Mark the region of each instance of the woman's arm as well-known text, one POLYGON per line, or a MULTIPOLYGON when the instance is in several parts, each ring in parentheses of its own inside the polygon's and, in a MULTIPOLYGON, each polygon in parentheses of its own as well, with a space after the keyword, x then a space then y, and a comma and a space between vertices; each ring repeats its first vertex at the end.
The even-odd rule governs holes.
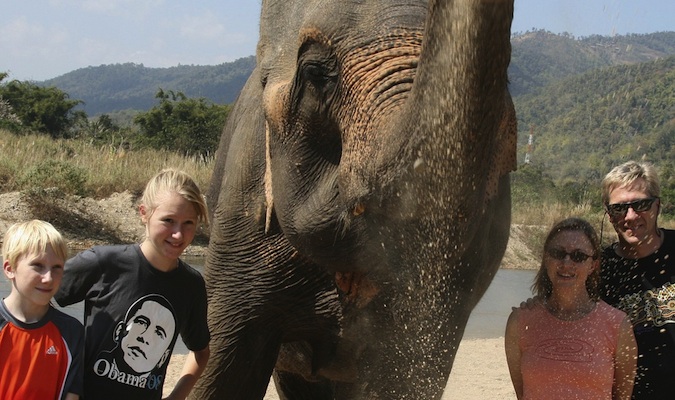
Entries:
POLYGON ((67 393, 64 399, 67 400, 79 400, 79 395, 71 393, 67 393))
POLYGON ((615 358, 614 382, 613 387, 613 400, 629 400, 631 397, 636 373, 637 357, 637 346, 633 331, 632 324, 626 315, 620 326, 616 353, 615 358))
POLYGON ((205 349, 198 351, 191 351, 187 356, 180 377, 171 393, 164 400, 182 400, 186 398, 203 372, 205 368, 210 355, 211 354, 208 345, 205 349))
POLYGON ((522 399, 523 395, 523 382, 521 370, 521 353, 519 343, 520 335, 518 327, 519 309, 514 309, 510 315, 507 322, 505 336, 505 349, 508 366, 511 378, 517 398, 518 399, 522 399))

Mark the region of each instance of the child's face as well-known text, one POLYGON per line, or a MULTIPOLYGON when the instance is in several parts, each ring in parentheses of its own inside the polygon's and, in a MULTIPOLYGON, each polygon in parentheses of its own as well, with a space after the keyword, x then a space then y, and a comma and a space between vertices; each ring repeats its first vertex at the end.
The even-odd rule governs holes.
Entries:
MULTIPOLYGON (((152 213, 143 205, 139 208, 143 222, 146 226, 146 237, 145 244, 151 245, 142 247, 151 252, 145 255, 153 262, 170 263, 178 259, 187 246, 191 243, 195 236, 198 222, 197 212, 193 204, 175 192, 167 192, 158 196, 158 205, 152 213)), ((154 267, 161 267, 159 264, 154 267)))
POLYGON ((60 285, 63 273, 64 260, 55 254, 51 246, 47 246, 45 254, 27 254, 20 256, 17 260, 16 265, 10 266, 8 261, 4 262, 3 267, 5 274, 12 282, 12 292, 16 291, 23 300, 34 306, 47 306, 58 289, 60 285))

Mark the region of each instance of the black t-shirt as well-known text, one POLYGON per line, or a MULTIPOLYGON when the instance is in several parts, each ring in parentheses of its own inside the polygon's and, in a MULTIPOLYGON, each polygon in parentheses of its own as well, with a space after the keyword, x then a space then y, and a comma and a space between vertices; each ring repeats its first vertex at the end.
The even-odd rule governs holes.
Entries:
POLYGON ((62 307, 85 300, 85 375, 84 397, 90 399, 161 399, 167 366, 179 333, 187 348, 196 352, 207 347, 210 339, 206 318, 207 304, 204 280, 196 270, 179 260, 178 268, 169 272, 163 272, 153 268, 143 255, 138 245, 121 245, 117 246, 98 246, 80 253, 66 262, 64 274, 59 292, 54 297, 62 307))
POLYGON ((602 259, 600 297, 609 304, 618 308, 627 313, 631 320, 638 345, 638 367, 633 395, 633 399, 654 399, 671 398, 673 381, 675 377, 675 230, 661 230, 665 240, 656 252, 646 257, 638 259, 626 259, 617 255, 615 251, 616 243, 604 249, 602 259))

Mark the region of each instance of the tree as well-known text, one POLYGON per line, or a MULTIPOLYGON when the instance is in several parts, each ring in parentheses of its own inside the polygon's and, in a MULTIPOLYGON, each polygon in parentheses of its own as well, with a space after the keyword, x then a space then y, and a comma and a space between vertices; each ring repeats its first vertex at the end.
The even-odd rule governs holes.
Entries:
MULTIPOLYGON (((21 121, 15 113, 10 103, 2 97, 0 93, 0 127, 10 129, 15 129, 21 126, 21 121)), ((9 74, 5 72, 0 72, 0 82, 5 79, 9 74)))
MULTIPOLYGON (((39 132, 48 134, 54 138, 68 138, 70 134, 69 129, 75 124, 78 119, 86 118, 86 114, 82 111, 75 111, 74 108, 82 102, 78 100, 70 100, 68 94, 55 87, 41 87, 27 81, 14 80, 6 84, 0 86, 0 98, 4 99, 19 120, 22 126, 39 132)), ((0 77, 0 82, 8 75, 4 72, 0 77)))
POLYGON ((206 156, 213 153, 217 147, 221 131, 229 112, 229 106, 213 104, 203 98, 195 99, 187 98, 182 92, 164 91, 160 88, 155 97, 159 100, 159 104, 148 111, 137 115, 133 122, 139 126, 141 134, 138 139, 141 145, 148 145, 157 149, 177 150, 187 155, 197 155, 206 156))

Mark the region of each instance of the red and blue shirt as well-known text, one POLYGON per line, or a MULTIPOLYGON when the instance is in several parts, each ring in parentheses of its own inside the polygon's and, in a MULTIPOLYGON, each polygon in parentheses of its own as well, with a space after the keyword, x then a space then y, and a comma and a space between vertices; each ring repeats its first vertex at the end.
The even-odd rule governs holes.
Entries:
POLYGON ((84 347, 84 330, 82 324, 74 318, 52 307, 48 311, 40 321, 33 323, 25 323, 15 318, 5 307, 4 301, 0 301, 0 399, 7 400, 17 399, 26 400, 64 399, 67 393, 82 395, 83 383, 83 372, 82 368, 84 347))

